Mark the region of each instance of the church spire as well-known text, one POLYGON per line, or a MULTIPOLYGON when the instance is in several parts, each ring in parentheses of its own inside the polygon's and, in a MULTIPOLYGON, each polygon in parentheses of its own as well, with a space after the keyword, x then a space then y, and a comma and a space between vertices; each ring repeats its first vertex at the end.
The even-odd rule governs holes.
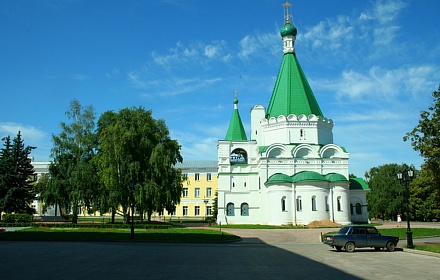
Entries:
POLYGON ((234 98, 233 102, 234 106, 234 111, 230 121, 229 127, 226 135, 225 140, 234 141, 247 141, 246 133, 245 132, 238 109, 238 95, 237 91, 234 91, 234 98))
POLYGON ((291 114, 299 115, 302 114, 308 115, 313 114, 317 116, 323 116, 322 112, 299 63, 296 56, 294 45, 297 33, 297 29, 291 22, 291 14, 289 11, 291 4, 287 1, 283 5, 285 10, 284 15, 285 23, 280 32, 283 42, 283 48, 284 54, 282 63, 266 114, 266 118, 277 117, 281 115, 287 116, 291 114))

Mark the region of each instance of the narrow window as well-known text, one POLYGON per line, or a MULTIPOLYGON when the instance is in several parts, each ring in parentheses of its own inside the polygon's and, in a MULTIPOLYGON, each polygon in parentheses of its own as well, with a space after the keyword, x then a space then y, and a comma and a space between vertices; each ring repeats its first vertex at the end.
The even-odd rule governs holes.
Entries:
POLYGON ((300 195, 297 199, 297 211, 302 211, 302 201, 300 195))
POLYGON ((362 208, 360 203, 356 203, 356 214, 360 215, 361 213, 362 215, 362 208))
POLYGON ((183 197, 188 197, 188 188, 183 188, 183 192, 182 190, 183 193, 183 197))
POLYGON ((198 197, 196 198, 200 197, 200 188, 195 188, 195 197, 198 197))
POLYGON ((195 181, 200 181, 200 174, 199 173, 195 173, 195 181))
POLYGON ((316 206, 316 198, 314 195, 312 198, 312 211, 317 211, 316 206))
POLYGON ((353 214, 353 209, 354 207, 352 203, 350 203, 350 212, 352 216, 353 214))
POLYGON ((338 197, 337 200, 337 211, 342 211, 341 202, 341 197, 338 197))
POLYGON ((211 177, 211 173, 207 173, 207 177, 206 175, 207 179, 207 181, 211 181, 212 180, 211 177))
POLYGON ((195 216, 199 216, 200 214, 200 206, 195 206, 195 210, 194 208, 195 212, 194 210, 195 216))
POLYGON ((242 203, 241 206, 241 216, 249 216, 249 208, 247 203, 242 203))
POLYGON ((325 199, 325 207, 326 211, 329 211, 329 209, 328 196, 326 196, 325 199))
POLYGON ((232 203, 228 203, 227 206, 227 216, 232 216, 236 215, 234 213, 234 204, 232 203))
POLYGON ((188 206, 183 206, 183 216, 187 216, 188 214, 188 206))
POLYGON ((206 197, 211 197, 212 195, 212 188, 208 187, 206 190, 206 197))
POLYGON ((286 197, 283 197, 281 200, 281 208, 284 213, 286 210, 286 197))

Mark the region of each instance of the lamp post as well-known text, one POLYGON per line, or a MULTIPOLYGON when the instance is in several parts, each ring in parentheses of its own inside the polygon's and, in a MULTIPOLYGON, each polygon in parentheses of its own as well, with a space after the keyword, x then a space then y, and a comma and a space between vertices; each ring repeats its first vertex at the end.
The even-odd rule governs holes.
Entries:
POLYGON ((205 209, 205 223, 207 219, 207 203, 210 202, 206 199, 204 199, 205 209))
POLYGON ((407 233, 406 231, 407 239, 407 247, 411 249, 412 248, 414 248, 412 234, 410 225, 410 221, 409 200, 409 184, 413 178, 414 176, 414 172, 412 169, 408 169, 406 173, 398 172, 397 176, 401 184, 404 183, 406 193, 405 198, 406 202, 407 222, 407 233))
POLYGON ((134 191, 136 186, 134 182, 130 182, 129 187, 131 198, 130 202, 131 206, 131 239, 134 239, 134 202, 134 191))

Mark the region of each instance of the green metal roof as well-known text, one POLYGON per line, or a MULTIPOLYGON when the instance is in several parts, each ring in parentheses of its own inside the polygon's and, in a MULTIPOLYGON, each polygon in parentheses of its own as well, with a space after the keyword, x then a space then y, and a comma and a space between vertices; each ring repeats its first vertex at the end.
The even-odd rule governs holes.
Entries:
POLYGON ((347 178, 341 174, 335 173, 330 173, 326 175, 325 176, 325 177, 328 181, 333 182, 348 182, 347 178))
POLYGON ((272 175, 271 175, 266 182, 265 185, 269 184, 280 183, 293 183, 292 178, 289 176, 285 174, 281 173, 276 173, 272 175))
POLYGON ((294 53, 288 53, 284 54, 282 63, 267 111, 266 118, 277 117, 281 115, 287 116, 291 114, 299 115, 302 114, 308 115, 313 114, 317 116, 323 116, 322 112, 299 63, 294 53))
POLYGON ((364 191, 370 190, 366 182, 361 178, 360 178, 354 177, 356 178, 351 178, 349 179, 350 185, 349 189, 352 190, 366 190, 364 191))
POLYGON ((232 141, 247 141, 247 137, 244 129, 238 109, 237 105, 238 101, 235 97, 234 101, 235 107, 234 106, 234 111, 230 121, 228 130, 226 135, 225 140, 232 141))
POLYGON ((292 178, 293 183, 302 182, 327 182, 328 180, 322 175, 316 172, 312 171, 302 171, 293 175, 292 178))

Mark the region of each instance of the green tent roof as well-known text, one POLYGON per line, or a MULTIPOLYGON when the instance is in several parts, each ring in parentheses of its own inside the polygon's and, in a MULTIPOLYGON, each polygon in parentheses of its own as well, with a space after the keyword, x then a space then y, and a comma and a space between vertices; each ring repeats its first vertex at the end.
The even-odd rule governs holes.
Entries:
POLYGON ((323 116, 322 112, 299 63, 294 53, 284 53, 282 64, 281 66, 267 111, 266 118, 277 117, 281 115, 287 116, 291 114, 299 115, 302 114, 308 115, 313 114, 317 116, 323 116))
POLYGON ((351 178, 349 179, 350 185, 350 190, 370 190, 366 182, 361 178, 354 177, 356 178, 351 178))
POLYGON ((271 176, 270 176, 265 184, 268 185, 266 184, 283 183, 292 183, 292 178, 289 176, 285 174, 281 173, 276 173, 271 176))
POLYGON ((330 182, 348 182, 347 178, 341 174, 335 173, 330 173, 326 175, 325 174, 325 178, 330 182))
POLYGON ((226 135, 225 140, 232 141, 247 141, 247 137, 241 119, 238 109, 237 105, 238 101, 235 97, 234 102, 234 111, 230 121, 228 130, 226 135))
POLYGON ((292 178, 293 183, 302 182, 327 182, 328 180, 322 175, 316 172, 312 171, 302 171, 293 175, 292 178))

